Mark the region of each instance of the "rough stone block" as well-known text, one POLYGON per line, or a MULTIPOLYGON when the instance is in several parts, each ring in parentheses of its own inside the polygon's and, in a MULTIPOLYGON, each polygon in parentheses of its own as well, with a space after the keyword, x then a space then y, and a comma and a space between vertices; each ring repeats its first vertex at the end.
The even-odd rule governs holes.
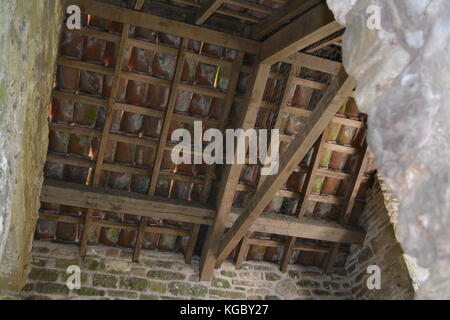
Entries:
POLYGON ((42 281, 53 282, 57 280, 59 272, 55 270, 33 268, 30 273, 29 275, 29 279, 37 281, 42 281))
POLYGON ((218 278, 214 278, 211 283, 211 284, 213 287, 222 288, 229 288, 231 287, 229 281, 225 279, 218 278))
POLYGON ((162 280, 183 280, 187 277, 184 274, 175 272, 167 271, 162 271, 152 270, 147 273, 147 277, 151 279, 162 280))
POLYGON ((205 297, 208 292, 208 290, 206 286, 189 283, 179 282, 171 282, 168 286, 168 291, 174 295, 178 296, 197 297, 205 297))
POLYGON ((110 288, 117 288, 117 284, 118 280, 116 277, 112 276, 99 274, 95 274, 93 277, 93 285, 97 287, 110 288))
POLYGON ((139 278, 122 278, 120 282, 120 288, 129 290, 146 291, 147 289, 149 284, 147 280, 139 278))

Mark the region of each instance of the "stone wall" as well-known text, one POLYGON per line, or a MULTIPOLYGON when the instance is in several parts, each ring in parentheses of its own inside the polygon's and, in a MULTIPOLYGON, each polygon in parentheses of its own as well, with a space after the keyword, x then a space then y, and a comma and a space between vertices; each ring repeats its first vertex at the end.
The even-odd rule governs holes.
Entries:
POLYGON ((346 267, 351 285, 353 294, 355 299, 414 299, 414 289, 413 284, 403 252, 403 250, 396 237, 395 230, 397 219, 399 203, 394 194, 390 191, 382 180, 377 179, 372 187, 368 192, 366 209, 359 219, 359 223, 367 232, 363 246, 352 246, 351 253, 346 262, 346 267), (381 271, 381 288, 378 290, 369 290, 367 286, 367 279, 370 275, 367 272, 367 267, 371 265, 377 265, 381 271))
POLYGON ((19 0, 0 1, 0 172, 0 290, 5 289, 20 290, 25 283, 32 242, 39 206, 39 196, 43 178, 43 168, 47 150, 48 136, 47 116, 62 18, 60 1, 50 0, 29 1, 19 0))
POLYGON ((182 254, 142 251, 139 263, 131 263, 132 250, 95 246, 89 247, 86 259, 79 259, 78 254, 78 246, 57 244, 43 241, 34 241, 32 267, 28 283, 19 295, 10 295, 9 298, 32 299, 230 299, 264 300, 287 299, 351 299, 350 286, 345 275, 324 275, 320 269, 290 265, 287 273, 281 274, 278 265, 262 262, 245 262, 240 270, 235 270, 233 263, 225 262, 220 270, 216 270, 212 282, 198 282, 198 261, 196 256, 192 265, 185 265, 182 254), (70 265, 79 265, 81 269, 81 290, 69 290, 66 285, 66 268, 70 265))

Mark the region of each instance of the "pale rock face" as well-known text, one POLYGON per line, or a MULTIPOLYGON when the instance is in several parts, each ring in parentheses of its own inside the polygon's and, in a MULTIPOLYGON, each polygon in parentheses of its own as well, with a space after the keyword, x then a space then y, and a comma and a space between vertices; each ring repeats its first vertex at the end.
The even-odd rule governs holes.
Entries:
POLYGON ((346 16, 351 9, 358 0, 327 0, 327 4, 329 8, 333 11, 336 21, 342 25, 346 25, 346 16))
POLYGON ((358 83, 356 99, 361 110, 369 114, 369 144, 376 155, 378 168, 381 174, 398 194, 401 201, 401 209, 397 227, 399 238, 407 254, 416 258, 419 266, 430 270, 428 280, 418 289, 417 298, 450 298, 450 106, 450 7, 447 0, 400 0, 392 1, 370 0, 359 0, 351 7, 349 1, 327 0, 338 19, 345 22, 347 27, 343 40, 344 65, 347 71, 358 83), (381 30, 371 30, 367 26, 367 8, 372 5, 380 6, 381 30))

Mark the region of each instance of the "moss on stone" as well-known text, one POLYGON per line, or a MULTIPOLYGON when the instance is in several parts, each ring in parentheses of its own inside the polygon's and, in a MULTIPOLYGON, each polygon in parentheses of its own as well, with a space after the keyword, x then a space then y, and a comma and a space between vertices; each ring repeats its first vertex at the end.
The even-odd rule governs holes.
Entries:
POLYGON ((179 296, 204 297, 208 292, 208 290, 206 286, 196 284, 179 282, 171 282, 168 286, 168 291, 174 295, 179 296))
POLYGON ((120 288, 124 289, 142 291, 146 291, 148 287, 149 284, 147 280, 139 278, 123 278, 120 283, 120 288))
POLYGON ((210 295, 216 296, 229 299, 239 299, 241 300, 246 299, 246 296, 244 292, 228 291, 216 289, 210 289, 209 292, 210 295))
POLYGON ((55 270, 41 269, 33 268, 30 273, 29 275, 29 279, 37 281, 42 281, 53 282, 57 280, 59 272, 55 270))
POLYGON ((229 288, 231 287, 229 281, 225 279, 218 278, 214 278, 211 283, 211 284, 213 287, 224 288, 229 288))
POLYGON ((147 273, 147 277, 151 279, 162 280, 184 280, 186 276, 184 274, 175 272, 168 271, 164 271, 152 270, 147 273))
POLYGON ((85 287, 78 290, 75 290, 76 294, 80 295, 81 296, 105 296, 105 292, 106 291, 93 288, 87 288, 85 287))
POLYGON ((110 288, 117 288, 117 284, 118 280, 116 277, 107 275, 95 274, 93 278, 93 285, 97 287, 110 288))

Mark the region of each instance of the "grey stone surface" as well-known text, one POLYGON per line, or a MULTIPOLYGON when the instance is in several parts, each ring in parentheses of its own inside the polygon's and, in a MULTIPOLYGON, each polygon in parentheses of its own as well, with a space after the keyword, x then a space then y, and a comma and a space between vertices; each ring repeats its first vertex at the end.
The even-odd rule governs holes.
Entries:
POLYGON ((437 298, 450 299, 450 106, 450 7, 447 0, 398 0, 394 1, 360 0, 351 8, 339 5, 342 0, 328 0, 329 5, 346 25, 346 31, 343 40, 344 62, 347 72, 357 80, 358 84, 356 99, 361 111, 369 114, 369 143, 376 156, 380 173, 399 196, 401 203, 397 234, 406 254, 416 258, 419 266, 429 270, 429 278, 418 290, 416 299, 437 298), (366 10, 369 5, 378 5, 381 10, 381 30, 370 30, 366 26, 368 16, 366 10))
POLYGON ((62 17, 62 13, 59 1, 49 0, 31 1, 12 0, 0 2, 0 157, 0 289, 5 288, 19 291, 25 283, 29 263, 31 247, 39 206, 39 197, 43 176, 43 169, 48 141, 47 117, 56 56, 62 17))

